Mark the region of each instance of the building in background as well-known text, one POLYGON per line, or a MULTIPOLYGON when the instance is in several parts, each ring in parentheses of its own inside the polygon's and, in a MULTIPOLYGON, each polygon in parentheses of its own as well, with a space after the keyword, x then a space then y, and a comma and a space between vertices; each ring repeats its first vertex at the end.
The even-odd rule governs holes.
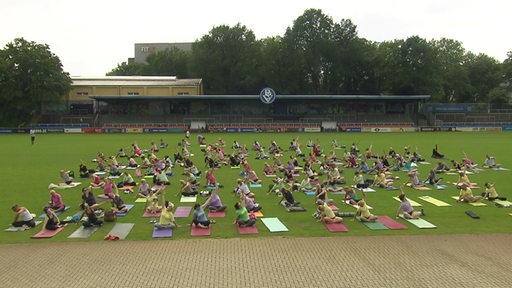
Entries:
POLYGON ((170 49, 176 48, 180 50, 187 51, 192 51, 192 42, 188 43, 134 43, 134 58, 129 59, 128 63, 132 62, 139 63, 146 63, 146 58, 151 54, 160 51, 164 51, 170 49))

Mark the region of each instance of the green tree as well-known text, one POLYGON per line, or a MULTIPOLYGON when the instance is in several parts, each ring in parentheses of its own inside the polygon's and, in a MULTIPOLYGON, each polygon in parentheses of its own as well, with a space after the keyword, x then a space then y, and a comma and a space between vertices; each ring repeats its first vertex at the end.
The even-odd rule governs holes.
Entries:
POLYGON ((54 54, 50 50, 49 46, 45 44, 38 44, 34 42, 29 42, 22 38, 17 38, 12 42, 7 44, 4 49, 0 50, 0 100, 2 104, 0 108, 0 122, 4 125, 20 125, 24 123, 30 122, 32 118, 38 117, 41 113, 43 105, 53 102, 58 102, 69 92, 71 81, 69 74, 63 71, 60 59, 54 54))
POLYGON ((118 63, 117 67, 112 70, 105 75, 110 76, 137 76, 148 75, 146 71, 149 70, 148 65, 144 63, 139 63, 135 62, 131 63, 123 62, 119 64, 118 63))
POLYGON ((189 76, 188 65, 190 57, 190 52, 186 52, 174 47, 174 48, 156 52, 149 55, 146 60, 148 64, 147 65, 147 75, 173 76, 177 76, 179 78, 188 78, 189 76))
POLYGON ((286 52, 290 53, 294 59, 301 59, 294 64, 297 68, 292 71, 299 71, 296 75, 296 87, 300 90, 293 92, 303 94, 320 94, 325 93, 327 89, 325 85, 327 76, 326 74, 330 73, 333 64, 329 53, 332 49, 333 28, 334 24, 332 18, 322 13, 321 9, 308 9, 300 16, 295 20, 293 26, 287 29, 283 38, 286 46, 286 52))
POLYGON ((488 101, 489 92, 500 85, 503 81, 502 68, 497 60, 484 54, 475 55, 471 53, 468 53, 468 59, 465 65, 468 71, 468 75, 471 85, 471 90, 465 97, 457 99, 457 102, 464 102, 483 103, 488 101))
POLYGON ((209 33, 193 44, 192 54, 193 56, 193 62, 192 74, 203 79, 205 84, 205 92, 208 94, 242 94, 242 95, 258 93, 261 87, 261 83, 257 73, 253 72, 259 70, 258 66, 261 61, 259 43, 256 41, 254 33, 245 26, 238 24, 232 28, 226 25, 214 27, 209 33))

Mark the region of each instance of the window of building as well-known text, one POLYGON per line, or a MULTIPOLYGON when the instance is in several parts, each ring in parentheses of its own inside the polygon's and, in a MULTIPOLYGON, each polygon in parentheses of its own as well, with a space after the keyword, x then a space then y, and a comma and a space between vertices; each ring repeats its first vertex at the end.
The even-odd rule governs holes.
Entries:
POLYGON ((128 94, 127 92, 128 96, 138 96, 139 94, 139 92, 128 92, 128 94))
POLYGON ((178 96, 189 95, 189 92, 178 92, 177 94, 178 96))
POLYGON ((77 96, 87 96, 90 94, 87 92, 77 92, 77 96))

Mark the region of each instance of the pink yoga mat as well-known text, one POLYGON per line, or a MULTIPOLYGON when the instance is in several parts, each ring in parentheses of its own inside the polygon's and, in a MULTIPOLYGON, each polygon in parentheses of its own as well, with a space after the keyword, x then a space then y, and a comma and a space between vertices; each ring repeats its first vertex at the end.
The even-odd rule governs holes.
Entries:
POLYGON ((201 228, 197 227, 193 224, 192 223, 191 230, 191 236, 210 236, 211 234, 211 225, 207 228, 201 228))
POLYGON ((330 232, 347 232, 349 231, 348 228, 341 223, 326 223, 322 221, 326 227, 330 232))
POLYGON ((378 216, 378 220, 384 225, 390 229, 395 230, 401 230, 408 229, 408 227, 402 224, 387 216, 378 216))
POLYGON ((39 232, 32 236, 30 237, 34 239, 47 238, 51 238, 62 230, 64 229, 64 228, 67 224, 55 230, 51 230, 43 229, 39 232))
POLYGON ((236 224, 239 235, 240 234, 258 234, 259 232, 256 226, 255 225, 247 227, 242 227, 236 224))
POLYGON ((179 218, 185 218, 189 217, 190 212, 192 209, 192 207, 190 206, 179 206, 178 208, 177 206, 175 213, 174 212, 174 217, 179 218))
POLYGON ((208 214, 208 217, 211 218, 224 218, 226 216, 226 212, 225 211, 221 212, 211 212, 211 210, 208 214))
POLYGON ((159 217, 161 216, 161 212, 151 213, 146 211, 143 215, 142 217, 147 218, 154 218, 159 217))
POLYGON ((334 205, 330 205, 329 207, 334 211, 339 211, 339 208, 338 207, 334 205))

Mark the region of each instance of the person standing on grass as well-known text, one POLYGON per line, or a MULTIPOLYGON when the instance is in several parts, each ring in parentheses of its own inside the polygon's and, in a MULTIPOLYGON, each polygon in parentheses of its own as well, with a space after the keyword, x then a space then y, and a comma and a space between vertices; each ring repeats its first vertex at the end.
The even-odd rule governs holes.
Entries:
POLYGON ((34 145, 35 143, 35 131, 34 129, 30 129, 29 133, 31 138, 31 144, 34 145))

